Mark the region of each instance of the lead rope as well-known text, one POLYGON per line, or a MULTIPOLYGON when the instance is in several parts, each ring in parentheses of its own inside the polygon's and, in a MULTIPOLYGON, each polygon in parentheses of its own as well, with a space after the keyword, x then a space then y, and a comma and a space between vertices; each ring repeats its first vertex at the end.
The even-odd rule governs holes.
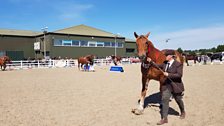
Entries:
MULTIPOLYGON (((152 64, 153 65, 157 68, 163 73, 164 72, 155 62, 151 61, 150 61, 152 64)), ((171 80, 167 75, 167 77, 172 83, 176 84, 173 80, 172 82, 172 78, 171 80)), ((178 86, 177 88, 180 90, 180 88, 178 86)), ((172 85, 172 84, 171 83, 171 85, 172 85)))

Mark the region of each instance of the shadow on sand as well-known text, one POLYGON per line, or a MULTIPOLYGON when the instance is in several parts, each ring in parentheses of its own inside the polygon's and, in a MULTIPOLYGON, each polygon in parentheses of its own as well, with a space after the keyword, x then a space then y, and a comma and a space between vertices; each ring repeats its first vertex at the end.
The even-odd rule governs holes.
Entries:
MULTIPOLYGON (((162 105, 159 103, 161 103, 161 99, 160 96, 161 98, 160 92, 159 92, 152 94, 145 98, 144 107, 144 108, 149 107, 159 107, 160 109, 160 113, 161 115, 161 111, 162 105)), ((169 111, 168 114, 171 115, 179 116, 179 112, 174 109, 171 107, 169 107, 169 111)))

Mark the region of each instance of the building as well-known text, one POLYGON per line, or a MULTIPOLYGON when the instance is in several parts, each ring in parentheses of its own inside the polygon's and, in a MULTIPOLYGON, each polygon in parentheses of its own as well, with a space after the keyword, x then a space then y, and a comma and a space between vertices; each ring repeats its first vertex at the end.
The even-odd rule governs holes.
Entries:
POLYGON ((33 58, 37 59, 46 57, 47 58, 51 57, 52 58, 57 57, 66 58, 76 58, 90 54, 94 54, 98 57, 104 57, 112 55, 117 55, 125 57, 136 56, 136 45, 134 40, 127 39, 124 37, 108 32, 88 26, 84 25, 79 25, 77 26, 71 27, 59 30, 52 32, 47 32, 46 29, 42 32, 38 32, 21 30, 12 30, 0 29, 0 55, 8 55, 11 59, 16 60, 26 59, 29 58, 33 58), (115 42, 117 46, 115 48, 115 42))

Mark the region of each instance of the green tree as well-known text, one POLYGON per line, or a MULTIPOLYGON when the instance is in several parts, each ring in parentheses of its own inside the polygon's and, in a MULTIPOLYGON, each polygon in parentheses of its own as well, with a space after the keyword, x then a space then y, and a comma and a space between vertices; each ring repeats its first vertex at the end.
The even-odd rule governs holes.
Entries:
POLYGON ((218 45, 216 51, 216 52, 220 52, 224 51, 224 45, 218 45))
POLYGON ((195 51, 190 51, 189 54, 192 55, 196 55, 195 51))
POLYGON ((210 49, 210 53, 211 52, 215 53, 216 52, 216 48, 214 47, 210 49))
POLYGON ((204 49, 201 50, 201 55, 206 55, 206 50, 204 49))
POLYGON ((179 47, 177 50, 179 53, 183 53, 183 50, 179 47))

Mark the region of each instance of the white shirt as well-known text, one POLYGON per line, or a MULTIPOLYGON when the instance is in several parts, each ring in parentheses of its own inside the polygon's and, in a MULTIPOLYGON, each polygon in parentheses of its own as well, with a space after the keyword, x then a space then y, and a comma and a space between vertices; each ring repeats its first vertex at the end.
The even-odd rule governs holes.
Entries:
POLYGON ((173 64, 174 60, 175 59, 171 59, 168 63, 169 63, 169 67, 173 64))
POLYGON ((168 68, 169 67, 173 64, 174 60, 175 59, 172 59, 168 62, 167 63, 165 70, 166 72, 168 68))

